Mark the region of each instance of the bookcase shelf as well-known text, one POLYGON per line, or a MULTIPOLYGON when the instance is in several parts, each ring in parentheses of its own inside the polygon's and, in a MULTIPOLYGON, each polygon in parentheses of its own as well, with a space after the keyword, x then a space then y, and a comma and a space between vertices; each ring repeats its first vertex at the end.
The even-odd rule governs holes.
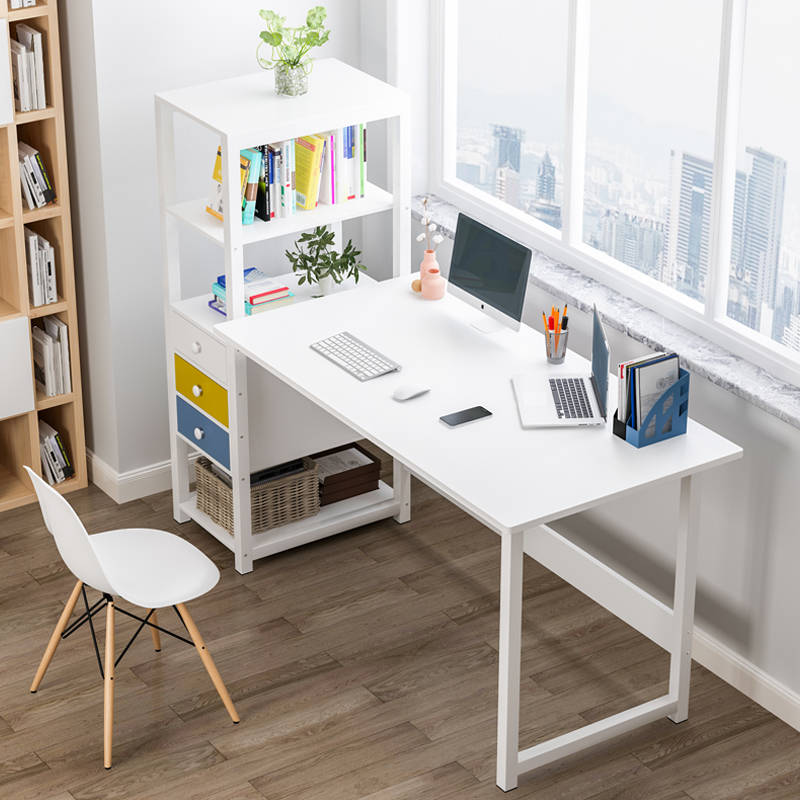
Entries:
MULTIPOLYGON (((240 319, 244 314, 244 303, 233 302, 238 289, 231 278, 241 275, 244 266, 263 266, 245 262, 247 245, 328 225, 340 237, 343 222, 382 212, 392 213, 391 263, 395 276, 410 271, 410 144, 408 122, 410 98, 402 92, 333 58, 316 61, 306 95, 289 99, 275 95, 271 77, 262 73, 156 94, 156 112, 162 230, 162 257, 165 280, 165 309, 174 518, 180 523, 192 518, 234 552, 236 569, 243 573, 252 569, 252 560, 398 513, 399 505, 390 487, 324 507, 318 515, 250 538, 236 522, 233 537, 197 508, 196 496, 190 492, 192 454, 201 449, 209 456, 230 456, 229 474, 241 469, 240 456, 249 451, 250 472, 351 442, 356 433, 296 392, 275 382, 265 371, 247 367, 250 409, 259 408, 252 416, 247 448, 233 437, 218 447, 204 429, 215 421, 203 416, 191 396, 180 395, 175 379, 175 355, 227 390, 228 420, 237 401, 231 389, 228 354, 214 327, 226 319, 208 306, 214 276, 208 275, 208 291, 202 296, 184 296, 181 285, 180 234, 186 226, 222 250, 219 273, 224 270, 230 294, 229 315, 240 319), (243 226, 236 217, 227 226, 206 212, 207 198, 178 203, 175 116, 180 115, 218 135, 223 154, 223 187, 230 168, 234 187, 238 182, 238 163, 225 160, 225 153, 357 124, 385 121, 391 133, 391 192, 368 181, 364 197, 333 205, 320 204, 314 209, 243 226), (199 420, 204 430, 196 441, 180 433, 178 417, 199 420)), ((292 273, 274 276, 295 294, 294 304, 311 299, 316 287, 302 286, 292 273)), ((293 313, 290 304, 263 313, 282 315, 293 313)), ((218 418, 217 433, 227 437, 231 430, 218 418)), ((345 291, 353 287, 353 280, 333 291, 345 291)), ((375 279, 365 274, 359 282, 370 283, 375 279)), ((210 172, 208 162, 197 168, 210 172)))
MULTIPOLYGON (((335 205, 322 205, 313 210, 301 211, 290 217, 274 219, 267 223, 257 219, 252 225, 242 227, 242 238, 245 245, 307 230, 316 226, 334 224, 393 209, 394 198, 390 193, 368 182, 365 193, 365 197, 335 205)), ((223 223, 206 211, 207 200, 204 198, 168 207, 167 212, 199 233, 220 246, 225 246, 223 223)))
POLYGON ((58 431, 72 460, 76 476, 55 486, 60 492, 69 492, 87 486, 86 460, 71 222, 57 4, 56 0, 39 0, 36 6, 9 11, 6 0, 0 0, 0 19, 8 20, 10 37, 15 38, 15 23, 29 22, 42 33, 43 56, 47 105, 45 109, 15 113, 13 123, 0 128, 0 349, 4 347, 5 328, 13 327, 16 317, 36 320, 48 315, 56 315, 68 325, 71 374, 73 392, 49 398, 42 396, 33 386, 30 334, 24 348, 17 344, 14 352, 3 354, 12 358, 15 364, 30 364, 30 405, 21 413, 16 409, 13 416, 4 418, 0 409, 0 512, 35 501, 35 495, 23 465, 41 471, 38 432, 38 419, 44 419, 58 431), (27 226, 47 239, 54 248, 58 294, 57 302, 37 307, 30 306, 24 230, 27 226), (19 141, 25 142, 40 152, 57 194, 57 202, 39 209, 29 210, 21 195, 17 151, 19 141))

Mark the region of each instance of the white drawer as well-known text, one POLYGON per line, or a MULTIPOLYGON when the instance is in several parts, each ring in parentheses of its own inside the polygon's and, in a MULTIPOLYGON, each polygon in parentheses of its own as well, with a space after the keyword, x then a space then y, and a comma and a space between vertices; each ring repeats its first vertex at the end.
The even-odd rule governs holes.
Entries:
POLYGON ((2 390, 0 390, 0 420, 34 410, 34 399, 32 367, 31 361, 30 324, 28 317, 17 317, 13 319, 0 322, 0 377, 2 381, 2 390))
POLYGON ((225 346, 207 332, 193 324, 177 313, 173 312, 173 345, 175 350, 211 377, 223 385, 227 385, 227 371, 226 367, 227 359, 225 346))

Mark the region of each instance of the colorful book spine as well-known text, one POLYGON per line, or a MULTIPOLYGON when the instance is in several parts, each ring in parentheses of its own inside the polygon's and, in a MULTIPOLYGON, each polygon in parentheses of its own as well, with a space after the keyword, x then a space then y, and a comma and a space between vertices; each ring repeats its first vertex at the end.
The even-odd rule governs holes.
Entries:
POLYGON ((244 200, 244 205, 242 211, 242 225, 253 225, 255 214, 255 210, 261 166, 261 153, 259 149, 249 149, 241 151, 242 155, 249 160, 249 166, 247 183, 244 200))

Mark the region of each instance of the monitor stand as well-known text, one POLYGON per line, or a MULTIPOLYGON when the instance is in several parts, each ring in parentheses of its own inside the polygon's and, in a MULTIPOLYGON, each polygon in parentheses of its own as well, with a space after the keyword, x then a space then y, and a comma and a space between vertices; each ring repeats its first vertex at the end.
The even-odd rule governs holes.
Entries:
POLYGON ((499 331, 506 327, 504 324, 488 316, 481 316, 470 324, 480 331, 486 334, 491 334, 499 331))

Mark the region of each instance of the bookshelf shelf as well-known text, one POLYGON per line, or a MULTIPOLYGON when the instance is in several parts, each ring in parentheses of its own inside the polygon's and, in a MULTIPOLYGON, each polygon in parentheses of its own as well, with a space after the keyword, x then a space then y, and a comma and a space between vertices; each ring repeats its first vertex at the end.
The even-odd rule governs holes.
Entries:
MULTIPOLYGON (((399 503, 392 489, 382 484, 379 490, 324 507, 317 516, 253 536, 238 521, 233 537, 197 508, 196 495, 189 490, 193 479, 191 457, 198 449, 211 448, 211 436, 192 441, 179 434, 178 417, 194 399, 177 395, 174 363, 176 354, 228 390, 228 417, 233 418, 237 404, 232 380, 242 367, 240 355, 232 377, 230 356, 214 330, 226 318, 208 307, 213 276, 202 296, 185 296, 181 286, 180 233, 187 226, 222 250, 219 272, 225 271, 232 318, 244 316, 244 303, 233 302, 240 289, 232 276, 242 276, 247 245, 328 225, 340 239, 344 222, 383 212, 392 214, 391 261, 394 275, 410 272, 410 144, 408 124, 410 98, 395 88, 332 58, 316 61, 307 95, 288 100, 275 94, 271 81, 262 73, 156 94, 156 111, 162 229, 162 257, 165 280, 165 304, 174 516, 179 523, 193 519, 234 552, 236 570, 249 573, 253 560, 398 513, 399 503), (218 135, 223 154, 223 187, 238 184, 238 164, 224 155, 247 148, 358 124, 385 121, 391 133, 391 192, 367 182, 364 197, 333 205, 320 204, 315 209, 242 226, 238 214, 226 225, 206 212, 207 198, 178 203, 175 158, 178 146, 174 118, 177 114, 218 135)), ((223 440, 235 484, 246 479, 245 453, 249 454, 250 472, 351 442, 355 432, 290 388, 278 385, 272 375, 247 365, 249 406, 260 410, 251 421, 246 445, 235 437, 223 440)), ((274 276, 295 294, 294 304, 263 312, 290 315, 298 301, 325 302, 311 299, 318 287, 300 286, 292 273, 274 276)), ((231 434, 230 427, 216 426, 223 435, 231 434)), ((375 281, 366 273, 358 284, 375 281)), ((333 291, 353 289, 354 281, 333 291)), ((207 417, 195 416, 205 428, 207 417)), ((209 172, 208 161, 197 167, 209 172)))
POLYGON ((30 375, 31 389, 23 414, 13 406, 0 413, 0 512, 35 501, 35 495, 23 465, 41 471, 38 431, 40 418, 58 431, 76 469, 76 476, 55 486, 62 493, 87 486, 86 458, 78 340, 78 323, 73 256, 58 16, 58 3, 53 0, 22 9, 9 10, 7 0, 0 0, 0 21, 8 21, 10 38, 15 38, 16 23, 27 22, 42 33, 47 105, 45 109, 15 113, 13 123, 0 128, 0 348, 7 347, 3 355, 13 359, 15 365, 24 364, 24 375, 30 375), (4 331, 20 324, 14 319, 27 317, 26 326, 48 315, 55 315, 68 325, 71 374, 74 392, 49 398, 38 393, 34 386, 30 334, 13 339, 4 331), (58 298, 57 302, 35 308, 30 305, 24 228, 28 226, 47 239, 54 248, 58 298), (21 195, 17 155, 18 142, 25 142, 40 152, 58 197, 56 203, 30 211, 21 195), (16 416, 2 418, 2 413, 12 413, 16 416))
MULTIPOLYGON (((316 226, 334 224, 393 209, 394 198, 390 193, 368 182, 364 197, 336 205, 322 205, 313 210, 301 211, 291 217, 274 219, 267 223, 257 219, 252 225, 242 227, 242 240, 245 245, 307 230, 316 226)), ((203 198, 169 207, 167 213, 189 226, 199 233, 220 246, 225 246, 223 223, 206 212, 207 199, 203 198)))

